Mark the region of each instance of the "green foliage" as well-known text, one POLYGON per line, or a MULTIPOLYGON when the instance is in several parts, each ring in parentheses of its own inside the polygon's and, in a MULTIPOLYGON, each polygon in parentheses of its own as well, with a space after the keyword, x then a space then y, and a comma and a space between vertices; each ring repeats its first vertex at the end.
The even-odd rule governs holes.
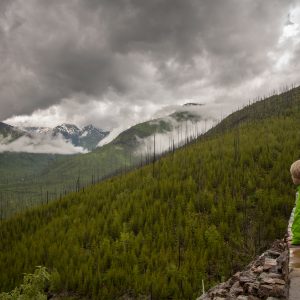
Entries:
POLYGON ((78 178, 80 177, 79 186, 81 188, 92 183, 92 174, 94 175, 93 182, 100 181, 100 180, 129 164, 130 157, 127 151, 126 152, 114 145, 106 145, 99 150, 82 155, 61 155, 39 154, 17 153, 0 153, 0 221, 2 216, 5 218, 15 213, 36 205, 46 203, 52 199, 56 199, 71 191, 75 191, 78 178))
POLYGON ((38 266, 33 274, 25 274, 24 277, 23 282, 20 286, 15 288, 15 289, 8 293, 0 293, 0 300, 46 300, 47 296, 43 293, 46 286, 50 279, 50 274, 47 272, 45 267, 38 266))
POLYGON ((31 177, 35 176, 45 169, 51 164, 59 157, 62 155, 43 154, 23 153, 5 152, 0 154, 0 184, 2 184, 0 191, 4 191, 6 186, 12 182, 16 182, 19 184, 31 177))
POLYGON ((2 222, 0 226, 0 290, 8 291, 21 282, 21 272, 32 272, 35 265, 44 265, 50 270, 60 270, 54 277, 53 286, 56 291, 72 291, 93 299, 119 299, 126 296, 136 299, 146 296, 156 299, 193 299, 200 295, 202 278, 207 288, 225 279, 244 266, 275 239, 283 236, 294 200, 294 193, 289 173, 289 167, 292 161, 299 158, 300 140, 298 130, 300 114, 298 93, 290 99, 280 100, 280 112, 277 105, 257 104, 259 109, 250 106, 245 123, 235 114, 217 128, 199 140, 160 159, 152 166, 147 166, 108 180, 67 196, 58 201, 31 210, 2 222), (259 118, 259 112, 264 109, 271 110, 274 112, 259 118))

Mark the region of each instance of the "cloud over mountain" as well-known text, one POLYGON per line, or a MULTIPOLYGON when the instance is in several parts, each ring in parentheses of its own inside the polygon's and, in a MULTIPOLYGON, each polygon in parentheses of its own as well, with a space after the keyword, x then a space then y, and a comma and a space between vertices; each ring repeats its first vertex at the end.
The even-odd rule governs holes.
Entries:
POLYGON ((17 152, 38 153, 42 153, 63 154, 68 154, 85 153, 88 151, 81 147, 75 146, 71 143, 65 141, 60 135, 54 138, 49 135, 38 135, 33 138, 25 135, 11 142, 7 143, 5 142, 9 139, 2 140, 2 144, 0 139, 0 153, 8 151, 11 152, 17 152))

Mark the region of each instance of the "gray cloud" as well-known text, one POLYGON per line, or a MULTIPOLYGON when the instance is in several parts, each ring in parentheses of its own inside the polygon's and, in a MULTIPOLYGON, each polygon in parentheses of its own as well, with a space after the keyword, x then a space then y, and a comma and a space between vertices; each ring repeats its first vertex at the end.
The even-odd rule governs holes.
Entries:
POLYGON ((8 151, 11 152, 18 152, 39 153, 66 154, 87 153, 87 151, 81 147, 77 147, 73 145, 65 140, 60 136, 54 137, 44 134, 46 135, 23 136, 13 141, 12 142, 10 137, 3 138, 0 134, 0 153, 8 151))
MULTIPOLYGON (((287 82, 300 80, 296 70, 287 74, 274 67, 291 41, 286 41, 280 46, 278 42, 289 17, 292 23, 297 23, 290 11, 298 5, 299 1, 268 0, 264 1, 216 0, 153 0, 149 1, 131 0, 71 0, 27 0, 6 0, 0 2, 0 120, 8 118, 12 123, 16 122, 14 115, 28 114, 27 122, 37 122, 40 116, 47 115, 43 120, 51 120, 51 115, 55 110, 54 121, 72 121, 80 125, 92 123, 104 128, 118 127, 122 122, 130 124, 148 117, 163 105, 178 104, 190 98, 206 102, 223 102, 226 111, 238 104, 287 82)), ((294 43, 289 64, 298 59, 300 50, 298 43, 294 43)))

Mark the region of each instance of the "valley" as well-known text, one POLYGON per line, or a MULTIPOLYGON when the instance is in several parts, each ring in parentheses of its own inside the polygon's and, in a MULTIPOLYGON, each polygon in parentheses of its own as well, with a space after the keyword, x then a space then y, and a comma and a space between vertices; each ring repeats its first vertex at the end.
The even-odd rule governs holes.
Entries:
POLYGON ((298 157, 300 141, 298 132, 300 111, 300 88, 295 88, 280 95, 276 95, 247 106, 229 116, 195 141, 187 144, 146 165, 69 194, 56 201, 47 203, 1 222, 0 267, 0 287, 3 291, 10 290, 20 282, 22 273, 34 271, 35 266, 44 265, 53 275, 53 292, 67 291, 82 299, 114 299, 151 297, 155 299, 194 299, 198 297, 203 280, 207 288, 227 278, 240 269, 269 246, 272 241, 283 236, 294 200, 292 187, 287 166, 298 157))

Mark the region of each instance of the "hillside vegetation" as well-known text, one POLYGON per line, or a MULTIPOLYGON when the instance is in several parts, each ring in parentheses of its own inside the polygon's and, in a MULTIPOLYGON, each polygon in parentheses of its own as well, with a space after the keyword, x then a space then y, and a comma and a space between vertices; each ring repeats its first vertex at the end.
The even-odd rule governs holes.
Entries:
POLYGON ((274 239, 283 237, 294 200, 294 193, 289 174, 289 167, 292 161, 298 158, 300 153, 299 118, 300 89, 296 88, 283 94, 251 105, 229 116, 214 129, 194 143, 190 144, 147 166, 69 195, 60 200, 36 208, 2 222, 0 226, 0 291, 10 291, 22 281, 22 273, 32 273, 37 265, 43 265, 56 274, 54 288, 57 292, 70 291, 94 299, 120 299, 125 296, 138 300, 147 295, 151 299, 194 299, 201 294, 202 279, 207 288, 223 280, 241 268, 270 244, 274 239))

